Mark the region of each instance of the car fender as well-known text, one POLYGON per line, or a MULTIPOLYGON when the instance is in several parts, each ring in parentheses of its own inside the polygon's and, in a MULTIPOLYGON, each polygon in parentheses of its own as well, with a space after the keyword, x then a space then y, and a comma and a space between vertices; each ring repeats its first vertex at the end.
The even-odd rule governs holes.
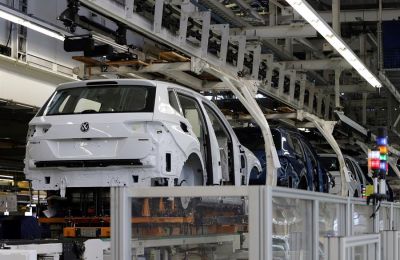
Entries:
POLYGON ((184 165, 189 158, 194 155, 199 159, 201 166, 203 177, 203 184, 204 186, 207 182, 207 176, 206 167, 205 167, 203 159, 200 151, 195 149, 189 151, 189 155, 187 156, 185 161, 182 164, 180 168, 179 175, 184 165))
POLYGON ((243 146, 241 147, 243 148, 246 161, 246 171, 245 175, 246 177, 246 181, 249 177, 250 173, 253 168, 257 168, 258 172, 261 173, 262 171, 262 167, 260 162, 254 154, 247 148, 243 146))

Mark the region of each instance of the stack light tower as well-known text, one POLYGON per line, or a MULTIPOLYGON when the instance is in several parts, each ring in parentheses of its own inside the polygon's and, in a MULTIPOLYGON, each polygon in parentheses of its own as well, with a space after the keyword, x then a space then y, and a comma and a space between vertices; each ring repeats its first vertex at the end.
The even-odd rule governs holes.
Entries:
POLYGON ((372 173, 373 183, 373 194, 371 194, 369 199, 373 199, 374 201, 386 199, 386 176, 388 173, 388 141, 387 130, 381 127, 378 131, 378 135, 376 139, 376 144, 377 148, 375 150, 369 151, 368 162, 369 169, 372 173))

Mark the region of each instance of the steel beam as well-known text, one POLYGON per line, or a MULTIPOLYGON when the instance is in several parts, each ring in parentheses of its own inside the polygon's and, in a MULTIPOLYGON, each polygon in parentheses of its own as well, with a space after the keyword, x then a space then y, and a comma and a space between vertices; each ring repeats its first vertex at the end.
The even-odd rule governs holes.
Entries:
POLYGON ((174 72, 168 71, 170 72, 159 72, 175 80, 180 83, 195 89, 200 90, 204 90, 203 88, 203 84, 202 80, 199 79, 188 74, 184 72, 178 71, 172 71, 174 72))
POLYGON ((379 72, 379 78, 382 82, 384 86, 386 86, 388 89, 398 102, 400 102, 400 93, 397 89, 391 82, 387 76, 386 78, 386 76, 383 72, 379 72))
MULTIPOLYGON (((377 91, 376 89, 369 85, 350 84, 348 85, 340 85, 340 92, 343 93, 376 93, 377 91)), ((331 85, 327 86, 316 86, 317 89, 322 91, 325 93, 333 94, 335 86, 334 85, 331 85)))
POLYGON ((159 72, 161 73, 167 71, 192 71, 192 69, 191 62, 175 62, 171 63, 157 63, 151 64, 141 69, 137 70, 137 72, 146 73, 150 73, 159 72))
MULTIPOLYGON (((379 14, 377 8, 376 9, 356 10, 340 10, 340 21, 343 23, 364 21, 365 22, 377 22, 379 14)), ((383 9, 382 16, 382 20, 385 21, 397 20, 399 16, 400 9, 383 9)), ((332 23, 332 11, 320 11, 319 14, 327 23, 332 23)))
POLYGON ((292 23, 294 24, 286 25, 269 26, 261 27, 256 27, 244 29, 244 33, 248 39, 266 39, 287 38, 304 38, 315 37, 317 36, 317 32, 312 26, 308 24, 298 23, 292 23))
POLYGON ((330 59, 312 60, 308 60, 288 61, 284 61, 285 64, 287 69, 304 70, 334 70, 338 68, 345 69, 352 69, 351 65, 347 63, 348 62, 343 59, 339 58, 340 59, 330 59))
POLYGON ((234 2, 235 2, 244 9, 252 16, 257 20, 262 23, 265 24, 265 21, 263 17, 259 15, 260 14, 245 1, 243 0, 234 0, 234 2))

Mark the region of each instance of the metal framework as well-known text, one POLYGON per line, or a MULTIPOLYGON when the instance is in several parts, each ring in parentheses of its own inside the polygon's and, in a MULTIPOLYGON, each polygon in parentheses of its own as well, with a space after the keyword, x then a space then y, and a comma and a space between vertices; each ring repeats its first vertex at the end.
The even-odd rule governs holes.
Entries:
MULTIPOLYGON (((385 241, 380 234, 389 238, 390 234, 386 230, 395 230, 400 227, 400 205, 396 203, 382 203, 381 208, 375 218, 370 218, 370 214, 374 211, 373 206, 367 206, 365 200, 348 198, 320 193, 310 192, 292 189, 262 186, 253 186, 251 187, 196 187, 196 189, 189 187, 166 188, 160 187, 135 189, 131 188, 113 188, 112 196, 117 196, 112 202, 113 213, 120 214, 112 217, 126 223, 119 226, 119 229, 130 223, 130 216, 126 214, 122 208, 131 198, 185 197, 189 194, 193 197, 244 197, 248 204, 249 234, 249 243, 248 254, 243 258, 273 260, 273 254, 272 248, 274 233, 273 225, 277 225, 275 212, 281 211, 278 207, 286 208, 290 205, 308 205, 304 215, 310 218, 309 226, 304 227, 305 236, 311 241, 311 251, 302 249, 293 257, 299 257, 301 253, 305 259, 320 260, 320 237, 325 236, 320 229, 320 222, 328 220, 322 215, 330 205, 334 206, 335 211, 327 214, 335 214, 336 222, 335 226, 336 234, 327 236, 324 251, 327 260, 346 259, 354 259, 348 257, 360 252, 356 247, 364 247, 362 254, 369 259, 381 259, 381 241, 385 241)), ((125 230, 113 231, 111 239, 111 251, 121 259, 131 259, 131 247, 138 247, 125 230), (133 243, 118 243, 122 240, 129 241, 133 243)), ((396 241, 392 243, 392 247, 385 247, 385 254, 395 255, 398 251, 394 243, 398 243, 398 232, 391 235, 396 237, 396 241)), ((301 238, 297 239, 295 233, 288 233, 293 239, 290 245, 296 248, 296 243, 300 243, 301 238)), ((297 219, 303 217, 294 215, 297 219)))
MULTIPOLYGON (((309 25, 297 22, 286 25, 277 25, 271 24, 267 27, 249 27, 247 23, 242 23, 245 29, 230 28, 230 24, 211 24, 212 12, 227 9, 214 3, 213 11, 202 11, 190 1, 172 1, 156 0, 154 6, 154 14, 153 19, 147 19, 134 10, 134 1, 128 1, 123 5, 112 0, 81 0, 82 5, 114 19, 149 38, 156 42, 163 43, 184 54, 188 57, 188 61, 164 63, 147 64, 139 61, 139 66, 131 67, 132 63, 112 65, 98 62, 89 66, 82 66, 74 70, 81 78, 101 76, 112 77, 119 75, 123 76, 153 79, 152 73, 160 73, 192 88, 200 90, 230 90, 236 94, 261 128, 266 141, 266 150, 269 174, 268 182, 273 185, 276 181, 274 176, 276 169, 280 167, 272 140, 268 124, 254 100, 254 96, 257 91, 268 95, 298 110, 302 110, 312 115, 328 120, 334 117, 334 108, 341 106, 339 97, 342 89, 348 87, 339 85, 339 78, 342 71, 350 69, 350 65, 340 58, 298 61, 294 59, 286 61, 277 61, 273 54, 263 52, 262 46, 271 47, 272 43, 267 39, 271 37, 276 38, 283 34, 287 38, 311 37, 315 36, 315 30, 309 25), (335 85, 328 87, 317 86, 309 81, 306 71, 321 70, 331 70, 335 75, 335 85), (163 19, 164 7, 167 3, 178 6, 179 29, 175 35, 163 25, 163 19), (195 21, 201 36, 199 40, 188 35, 189 17, 195 21), (209 52, 209 43, 210 33, 218 38, 219 49, 216 55, 209 52), (228 53, 234 45, 237 59, 232 62, 227 60, 228 53), (217 80, 205 80, 200 77, 204 72, 214 75, 217 80), (335 94, 335 99, 331 99, 331 94, 335 94)), ((24 15, 4 5, 0 5, 0 9, 7 11, 48 28, 66 35, 72 35, 62 29, 48 24, 33 17, 24 15)), ((95 33, 94 40, 116 46, 119 51, 134 51, 140 59, 150 57, 146 54, 115 43, 108 39, 95 33)), ((328 137, 328 141, 336 152, 338 145, 333 138, 328 137)), ((317 126, 323 133, 325 137, 331 135, 329 127, 325 129, 317 126)), ((327 125, 318 119, 318 126, 327 125)), ((348 90, 353 91, 359 89, 354 86, 348 90)), ((226 17, 227 21, 234 22, 232 18, 226 17)), ((281 6, 282 11, 286 12, 285 7, 281 6)), ((397 92, 392 93, 396 96, 397 92)))
POLYGON ((362 246, 367 248, 363 248, 362 255, 368 258, 362 258, 367 260, 371 259, 377 260, 381 260, 381 240, 379 234, 368 234, 366 235, 353 236, 345 237, 333 237, 327 238, 327 243, 329 246, 328 259, 331 260, 354 259, 354 248, 362 246))
POLYGON ((400 233, 399 231, 389 230, 387 231, 383 231, 381 235, 381 239, 383 247, 382 248, 382 259, 388 260, 392 260, 399 259, 400 255, 399 253, 400 233))

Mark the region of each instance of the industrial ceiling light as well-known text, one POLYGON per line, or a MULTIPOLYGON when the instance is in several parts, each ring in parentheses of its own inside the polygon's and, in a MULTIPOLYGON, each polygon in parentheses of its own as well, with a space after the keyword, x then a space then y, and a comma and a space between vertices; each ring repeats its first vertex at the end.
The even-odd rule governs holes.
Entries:
POLYGON ((61 41, 64 41, 65 37, 62 35, 58 33, 45 28, 23 19, 19 17, 9 13, 0 10, 0 18, 2 18, 14 23, 21 25, 33 30, 51 37, 57 39, 61 41))
POLYGON ((293 8, 297 12, 314 27, 351 66, 370 84, 374 87, 380 88, 382 85, 379 81, 369 70, 362 62, 357 56, 337 34, 333 30, 313 9, 305 0, 286 0, 293 8))

